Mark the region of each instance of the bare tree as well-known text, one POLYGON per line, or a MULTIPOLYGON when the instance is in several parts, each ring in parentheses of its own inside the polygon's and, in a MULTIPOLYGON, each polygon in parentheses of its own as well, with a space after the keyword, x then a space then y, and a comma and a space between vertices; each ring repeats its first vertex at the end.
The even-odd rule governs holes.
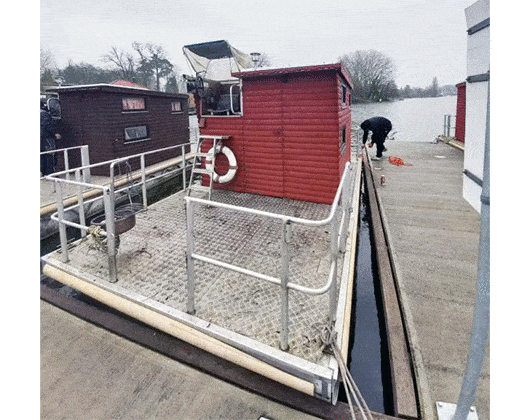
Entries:
POLYGON ((55 60, 50 50, 44 50, 41 46, 40 53, 40 90, 44 91, 46 87, 54 84, 54 80, 57 75, 58 71, 55 60))
POLYGON ((394 75, 396 71, 396 67, 392 59, 380 52, 372 50, 366 51, 358 51, 341 56, 340 60, 348 72, 352 80, 354 97, 358 100, 376 101, 388 99, 387 93, 395 89, 394 75))
POLYGON ((118 68, 123 79, 133 81, 135 74, 135 62, 132 54, 118 49, 118 48, 112 45, 111 51, 102 57, 102 61, 115 64, 118 68))

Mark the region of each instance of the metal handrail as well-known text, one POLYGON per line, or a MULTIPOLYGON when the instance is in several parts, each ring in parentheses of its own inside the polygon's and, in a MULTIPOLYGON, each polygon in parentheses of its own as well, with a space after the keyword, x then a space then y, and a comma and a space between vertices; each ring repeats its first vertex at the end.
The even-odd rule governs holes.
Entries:
MULTIPOLYGON (((136 158, 140 158, 140 172, 141 180, 137 185, 141 185, 142 190, 143 208, 147 209, 146 173, 145 156, 180 148, 182 159, 181 167, 174 169, 175 174, 182 172, 183 189, 186 187, 186 171, 188 167, 187 161, 193 158, 194 153, 186 153, 186 147, 194 145, 191 142, 145 152, 129 156, 58 172, 45 176, 45 180, 54 182, 57 193, 57 211, 51 215, 51 219, 58 222, 63 262, 69 261, 66 232, 66 226, 74 227, 81 230, 84 237, 89 229, 85 222, 85 214, 84 205, 98 200, 104 200, 105 224, 109 265, 109 281, 117 282, 116 242, 115 227, 115 216, 116 194, 129 188, 127 187, 116 189, 116 182, 114 174, 114 169, 117 164, 136 158), (109 164, 110 178, 110 185, 100 185, 81 181, 81 171, 109 164), (64 204, 63 185, 67 184, 78 186, 77 203, 65 208, 64 204), (82 187, 101 190, 103 196, 84 201, 82 187), (65 219, 65 212, 76 208, 79 209, 80 224, 65 219), (71 180, 69 174, 75 172, 76 180, 71 180), (67 178, 61 178, 64 174, 67 178)), ((159 177, 168 175, 165 173, 149 180, 150 181, 159 177)))
MULTIPOLYGON (((83 178, 85 182, 89 182, 90 177, 89 145, 83 145, 81 146, 77 146, 46 151, 40 152, 40 155, 59 153, 63 153, 63 163, 66 171, 57 172, 53 172, 54 175, 59 174, 66 174, 66 177, 69 181, 70 177, 70 173, 74 170, 69 168, 69 152, 78 149, 80 150, 81 161, 81 165, 80 169, 83 169, 83 178)), ((46 178, 46 176, 42 176, 40 179, 42 180, 46 178)))
POLYGON ((347 237, 346 233, 349 223, 349 217, 352 210, 353 178, 353 169, 349 161, 345 167, 334 199, 328 217, 321 220, 313 220, 285 215, 223 203, 210 201, 194 197, 186 197, 187 237, 188 246, 187 253, 187 274, 188 278, 187 287, 188 296, 187 313, 195 314, 195 303, 194 299, 195 285, 195 278, 194 259, 243 274, 281 286, 282 292, 280 349, 288 351, 288 290, 290 289, 313 295, 320 295, 330 291, 329 317, 331 321, 335 321, 336 303, 336 280, 339 252, 344 252, 347 237), (230 210, 279 220, 283 223, 281 256, 282 262, 282 273, 280 278, 270 276, 196 253, 193 232, 194 217, 193 212, 193 203, 230 210), (312 288, 289 282, 289 246, 291 227, 293 223, 308 226, 322 226, 332 223, 331 242, 331 254, 332 260, 328 280, 325 285, 319 288, 312 288))

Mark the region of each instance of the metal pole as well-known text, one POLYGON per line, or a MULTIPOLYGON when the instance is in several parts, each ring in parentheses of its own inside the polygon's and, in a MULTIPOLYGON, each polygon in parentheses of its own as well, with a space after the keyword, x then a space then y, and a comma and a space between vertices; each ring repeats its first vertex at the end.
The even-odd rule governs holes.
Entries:
POLYGON ((66 231, 66 225, 62 222, 65 216, 63 198, 63 191, 61 182, 55 181, 54 186, 55 184, 58 195, 57 200, 57 204, 59 223, 59 229, 61 248, 63 258, 63 262, 68 262, 69 258, 68 257, 67 236, 66 231))
MULTIPOLYGON (((77 189, 77 195, 78 205, 79 221, 81 225, 86 225, 86 222, 84 208, 84 200, 82 190, 82 186, 78 184, 77 189)), ((81 174, 79 169, 75 169, 75 179, 77 183, 81 182, 81 174)), ((81 230, 81 236, 85 238, 87 234, 85 230, 81 230)))
POLYGON ((117 282, 117 266, 116 253, 115 230, 114 196, 112 191, 107 188, 103 189, 103 195, 105 211, 105 228, 107 235, 108 267, 109 265, 109 281, 112 283, 117 282))
POLYGON ((83 182, 86 183, 90 183, 91 173, 90 174, 90 169, 88 166, 90 165, 89 152, 89 146, 87 145, 83 145, 85 146, 81 146, 81 166, 84 167, 83 172, 83 182))
POLYGON ((187 283, 187 313, 191 314, 195 314, 194 296, 195 290, 195 276, 194 261, 192 257, 194 250, 193 224, 194 220, 193 209, 193 203, 186 198, 186 203, 187 233, 187 249, 186 253, 187 275, 188 280, 187 283))
POLYGON ((341 219, 342 209, 342 203, 336 213, 332 221, 331 232, 331 258, 333 263, 332 281, 331 286, 329 292, 329 312, 330 321, 332 322, 336 320, 337 291, 337 266, 339 243, 339 231, 341 219))
POLYGON ((282 236, 281 251, 282 255, 281 270, 281 322, 280 345, 281 350, 285 351, 289 350, 288 338, 289 332, 288 326, 289 320, 288 290, 289 268, 290 255, 289 250, 289 243, 291 240, 291 222, 288 220, 284 220, 282 227, 282 236))
POLYGON ((489 335, 490 321, 490 161, 490 94, 488 81, 488 92, 484 160, 483 187, 481 197, 481 227, 479 245, 479 254, 477 284, 477 297, 475 306, 473 330, 472 330, 470 350, 459 399, 453 420, 465 420, 475 397, 479 379, 482 369, 486 346, 489 335))
POLYGON ((181 146, 182 162, 182 171, 183 169, 182 176, 183 190, 186 190, 186 165, 185 150, 185 146, 181 146))
POLYGON ((140 159, 141 163, 141 174, 142 194, 143 204, 144 210, 147 210, 147 194, 146 181, 145 160, 145 156, 146 155, 142 154, 140 159))

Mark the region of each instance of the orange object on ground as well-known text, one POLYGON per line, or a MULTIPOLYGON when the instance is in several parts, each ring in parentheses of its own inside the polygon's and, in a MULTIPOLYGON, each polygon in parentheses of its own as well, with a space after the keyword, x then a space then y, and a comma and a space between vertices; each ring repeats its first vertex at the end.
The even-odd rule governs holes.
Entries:
POLYGON ((397 166, 401 166, 402 165, 407 166, 411 166, 413 165, 409 163, 405 163, 401 158, 393 157, 389 157, 389 162, 397 166))

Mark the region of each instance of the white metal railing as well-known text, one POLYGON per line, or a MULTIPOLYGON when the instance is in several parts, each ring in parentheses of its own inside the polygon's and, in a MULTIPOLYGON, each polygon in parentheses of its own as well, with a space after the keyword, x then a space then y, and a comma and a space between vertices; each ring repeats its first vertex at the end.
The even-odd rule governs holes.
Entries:
MULTIPOLYGON (((90 183, 90 170, 89 149, 89 145, 83 145, 81 146, 76 146, 72 147, 40 152, 40 156, 51 154, 62 154, 63 158, 63 162, 65 170, 63 172, 68 180, 71 180, 71 175, 69 157, 71 152, 79 150, 81 159, 80 158, 81 163, 83 177, 83 181, 86 183, 90 183)), ((45 176, 42 176, 41 179, 45 179, 45 176)))
POLYGON ((186 189, 186 173, 190 168, 190 161, 194 158, 194 153, 189 152, 192 142, 179 145, 172 146, 77 168, 64 170, 44 177, 44 179, 54 183, 57 194, 57 212, 51 215, 51 219, 58 222, 62 256, 64 263, 69 261, 66 230, 67 226, 79 229, 84 238, 91 227, 86 223, 85 206, 99 200, 103 201, 105 220, 105 229, 102 233, 107 238, 107 250, 109 265, 109 281, 117 282, 116 244, 117 240, 115 211, 117 198, 128 192, 134 187, 141 188, 142 204, 143 210, 147 209, 147 189, 146 184, 159 178, 169 176, 173 173, 182 175, 182 188, 186 189), (175 161, 174 169, 162 172, 159 166, 153 165, 147 169, 145 162, 146 156, 161 153, 168 154, 173 151, 178 152, 176 158, 180 157, 180 167, 175 161), (100 185, 84 181, 81 176, 83 172, 97 167, 109 167, 110 181, 107 185, 100 185), (136 159, 140 161, 140 169, 133 174, 129 173, 117 180, 116 171, 116 166, 124 162, 128 164, 136 159), (68 185, 77 186, 77 202, 68 207, 64 206, 64 188, 68 185), (77 210, 79 217, 79 223, 65 219, 66 211, 77 210), (102 195, 85 200, 84 189, 100 190, 102 195), (75 179, 70 179, 73 173, 75 179), (147 179, 148 174, 152 175, 147 179))
MULTIPOLYGON (((444 124, 443 126, 444 130, 444 134, 442 134, 446 137, 453 137, 455 136, 451 134, 455 132, 456 127, 456 120, 453 126, 451 120, 454 115, 449 114, 445 114, 444 117, 444 124)), ((456 119, 456 117, 455 116, 455 121, 456 119)))
POLYGON ((243 274, 280 286, 281 290, 281 323, 280 346, 281 350, 288 350, 288 298, 289 290, 296 290, 303 293, 314 295, 319 295, 329 292, 329 316, 331 321, 335 321, 337 301, 337 271, 339 254, 345 251, 350 216, 352 209, 352 202, 354 174, 352 165, 348 161, 346 165, 333 202, 328 217, 321 220, 313 220, 279 214, 186 196, 186 205, 187 231, 187 292, 188 296, 187 305, 187 313, 195 314, 195 275, 194 260, 200 261, 243 274), (210 206, 268 218, 282 221, 281 252, 281 274, 279 278, 260 273, 196 253, 194 235, 194 205, 210 206), (319 288, 309 288, 289 281, 289 262, 290 258, 289 245, 291 238, 292 224, 297 224, 316 227, 331 224, 330 241, 331 263, 329 275, 326 284, 319 288))

